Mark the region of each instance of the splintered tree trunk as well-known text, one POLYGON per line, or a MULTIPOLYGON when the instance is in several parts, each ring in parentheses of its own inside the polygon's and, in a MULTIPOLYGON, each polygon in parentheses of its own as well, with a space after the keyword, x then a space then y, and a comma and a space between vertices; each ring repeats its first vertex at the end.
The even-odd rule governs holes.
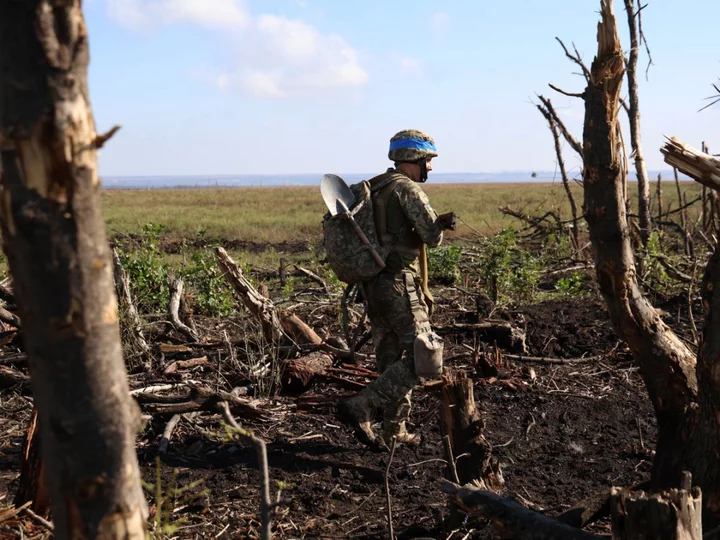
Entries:
MULTIPOLYGON (((585 211, 595 254, 597 278, 615 329, 619 336, 628 343, 639 366, 658 420, 658 438, 650 485, 655 493, 680 486, 682 471, 689 471, 703 494, 703 520, 705 528, 717 525, 720 517, 720 461, 717 456, 720 437, 720 333, 717 328, 720 311, 720 296, 713 293, 720 289, 720 249, 716 249, 707 266, 701 289, 705 314, 704 335, 697 359, 662 321, 655 310, 642 295, 637 285, 633 255, 630 246, 623 194, 624 181, 618 145, 617 109, 623 62, 611 0, 601 0, 602 21, 598 29, 599 53, 593 63, 591 81, 586 91, 585 144, 585 211)), ((720 189, 720 161, 699 153, 676 139, 671 139, 662 149, 666 162, 714 190, 720 189)))
POLYGON ((625 489, 612 488, 611 497, 612 529, 614 540, 702 540, 703 536, 701 515, 702 509, 702 497, 699 488, 689 488, 683 489, 673 489, 657 494, 647 494, 641 491, 635 493, 625 489))
POLYGON ((22 320, 39 420, 42 454, 57 538, 144 538, 146 507, 133 440, 140 426, 139 408, 130 397, 119 339, 117 304, 113 289, 112 263, 100 206, 100 184, 97 173, 96 149, 105 139, 96 135, 87 86, 88 36, 80 1, 25 0, 21 2, 6 0, 0 3, 0 141, 3 187, 0 193, 0 226, 22 320))
POLYGON ((675 442, 677 431, 684 419, 685 412, 695 398, 697 387, 695 369, 696 357, 667 326, 639 289, 635 272, 635 262, 631 246, 625 203, 623 166, 619 135, 620 126, 618 120, 619 95, 624 72, 623 57, 611 0, 601 0, 602 20, 598 28, 599 52, 593 63, 591 81, 585 93, 586 109, 584 132, 584 171, 585 213, 593 246, 599 287, 606 302, 615 331, 628 343, 639 366, 657 415, 659 431, 658 453, 675 442))
MULTIPOLYGON (((502 484, 502 477, 492 458, 492 447, 483 434, 485 423, 475 404, 472 381, 464 374, 452 373, 443 377, 442 394, 442 419, 445 435, 450 439, 451 451, 447 457, 449 462, 453 460, 459 483, 464 484, 475 481, 491 489, 498 489, 502 484)), ((454 472, 449 475, 453 481, 454 472)), ((449 465, 451 472, 454 466, 449 465)))

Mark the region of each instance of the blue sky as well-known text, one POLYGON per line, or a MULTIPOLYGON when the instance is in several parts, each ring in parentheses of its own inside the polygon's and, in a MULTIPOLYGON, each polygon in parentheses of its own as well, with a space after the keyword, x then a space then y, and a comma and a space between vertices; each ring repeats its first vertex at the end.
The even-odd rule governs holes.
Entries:
MULTIPOLYGON (((553 143, 545 121, 533 106, 537 92, 549 97, 578 138, 582 137, 583 102, 554 93, 547 85, 549 81, 569 91, 581 92, 585 84, 556 41, 556 36, 577 46, 589 66, 594 56, 599 0, 518 0, 514 2, 391 0, 85 0, 91 47, 90 90, 99 133, 118 123, 124 127, 101 152, 101 175, 186 175, 323 173, 372 173, 385 169, 388 139, 401 128, 421 128, 435 137, 441 156, 433 162, 437 172, 482 172, 554 170, 553 143)), ((659 150, 664 135, 676 136, 698 147, 703 140, 720 153, 720 105, 698 113, 720 74, 720 35, 716 29, 720 8, 718 0, 651 0, 642 17, 654 62, 640 89, 645 156, 650 169, 665 169, 659 150)), ((624 45, 628 45, 624 3, 615 0, 624 45)), ((580 166, 567 148, 569 167, 580 166)), ((643 53, 640 64, 644 71, 648 58, 643 53)))

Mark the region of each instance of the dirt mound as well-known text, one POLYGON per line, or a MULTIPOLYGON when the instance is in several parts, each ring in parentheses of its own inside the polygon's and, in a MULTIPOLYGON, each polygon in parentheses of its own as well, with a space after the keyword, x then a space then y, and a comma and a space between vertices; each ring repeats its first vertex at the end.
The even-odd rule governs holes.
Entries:
POLYGON ((537 304, 519 308, 513 311, 512 315, 515 320, 526 327, 528 354, 535 356, 551 356, 561 358, 569 358, 585 356, 595 356, 611 351, 618 346, 619 341, 610 323, 608 314, 603 302, 594 296, 579 298, 571 298, 559 300, 551 300, 537 304))

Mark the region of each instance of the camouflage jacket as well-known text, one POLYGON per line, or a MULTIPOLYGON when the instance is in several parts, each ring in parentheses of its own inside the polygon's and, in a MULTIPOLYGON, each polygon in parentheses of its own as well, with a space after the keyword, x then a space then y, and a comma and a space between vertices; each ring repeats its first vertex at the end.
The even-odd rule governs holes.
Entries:
POLYGON ((415 274, 419 272, 418 254, 422 243, 434 248, 442 242, 443 234, 437 215, 420 185, 398 170, 390 168, 387 172, 371 180, 371 185, 392 179, 386 186, 379 189, 374 195, 373 200, 376 211, 383 209, 376 204, 378 199, 385 199, 385 234, 382 242, 393 241, 395 247, 386 260, 387 270, 393 273, 409 270, 415 274))

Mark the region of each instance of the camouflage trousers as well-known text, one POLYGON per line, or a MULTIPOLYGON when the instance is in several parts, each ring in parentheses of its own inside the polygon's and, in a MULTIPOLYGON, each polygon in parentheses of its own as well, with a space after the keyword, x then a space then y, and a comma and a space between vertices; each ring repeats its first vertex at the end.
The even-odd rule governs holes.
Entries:
POLYGON ((415 375, 413 345, 417 335, 430 329, 427 307, 420 289, 411 272, 404 272, 395 274, 383 272, 370 281, 364 284, 364 290, 368 305, 368 315, 370 320, 378 370, 380 374, 379 378, 364 389, 363 393, 373 407, 383 411, 383 432, 393 434, 404 428, 404 424, 410 414, 412 389, 417 385, 419 378, 415 375))

